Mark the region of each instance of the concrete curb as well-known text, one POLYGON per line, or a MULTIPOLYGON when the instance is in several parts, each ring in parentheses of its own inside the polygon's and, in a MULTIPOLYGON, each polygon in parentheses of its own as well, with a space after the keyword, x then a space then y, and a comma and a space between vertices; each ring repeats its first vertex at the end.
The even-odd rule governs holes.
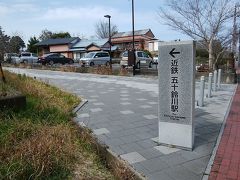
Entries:
MULTIPOLYGON (((122 159, 116 154, 112 151, 110 150, 108 146, 96 138, 98 137, 92 133, 88 133, 92 131, 88 128, 80 125, 74 119, 76 118, 73 118, 72 121, 76 125, 78 126, 79 130, 91 139, 90 141, 92 145, 97 151, 101 158, 105 161, 107 166, 113 173, 117 178, 118 179, 138 180, 145 180, 146 178, 141 174, 134 170, 126 161, 122 159)), ((88 100, 82 98, 82 102, 71 112, 76 113, 81 110, 82 107, 87 104, 88 100)))
POLYGON ((235 95, 237 88, 238 85, 236 85, 233 95, 230 100, 229 105, 227 109, 227 111, 224 117, 224 119, 218 136, 215 147, 214 148, 208 164, 205 170, 204 174, 202 178, 202 180, 208 180, 211 170, 212 166, 213 165, 216 154, 218 148, 224 131, 226 123, 226 121, 228 117, 231 107, 234 95, 235 95))
POLYGON ((146 178, 142 175, 136 171, 125 161, 118 156, 113 152, 105 145, 98 142, 99 143, 98 145, 101 149, 102 147, 102 152, 104 152, 104 154, 102 154, 103 158, 105 159, 108 166, 109 167, 114 170, 113 171, 113 172, 117 172, 120 168, 122 170, 124 174, 120 174, 119 179, 128 179, 141 180, 145 180, 146 178))
POLYGON ((84 106, 88 103, 88 100, 81 97, 81 101, 82 100, 80 104, 74 108, 72 112, 75 114, 76 113, 84 106))

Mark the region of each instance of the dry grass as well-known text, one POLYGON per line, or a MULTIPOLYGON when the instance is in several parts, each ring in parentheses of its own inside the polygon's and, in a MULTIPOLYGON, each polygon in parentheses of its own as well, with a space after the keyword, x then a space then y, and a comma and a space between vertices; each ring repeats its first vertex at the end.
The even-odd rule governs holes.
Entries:
POLYGON ((60 109, 67 113, 71 112, 71 111, 74 107, 78 105, 79 101, 80 100, 76 97, 70 94, 62 91, 57 88, 53 87, 50 87, 49 85, 42 82, 38 82, 35 80, 31 78, 26 78, 26 76, 17 76, 13 74, 6 72, 5 72, 8 82, 13 86, 23 93, 29 96, 40 97, 44 103, 40 104, 39 103, 39 108, 42 109, 49 107, 55 107, 60 109))
POLYGON ((0 113, 0 179, 84 179, 114 179, 109 170, 107 170, 104 164, 99 157, 96 150, 92 145, 90 140, 70 121, 73 115, 70 111, 80 102, 79 98, 33 79, 5 72, 6 78, 9 83, 27 96, 27 108, 20 110, 6 110, 0 113))
POLYGON ((119 75, 123 76, 127 76, 128 74, 128 70, 125 68, 121 68, 119 74, 119 75))
POLYGON ((112 75, 112 71, 110 67, 108 66, 98 66, 100 67, 91 68, 90 72, 91 72, 95 74, 108 75, 112 75))
POLYGON ((0 81, 0 98, 3 97, 18 95, 19 95, 19 92, 14 89, 13 87, 6 83, 4 83, 0 81))
POLYGON ((31 69, 29 68, 36 69, 48 70, 57 71, 69 72, 84 73, 89 73, 105 75, 114 75, 119 76, 117 75, 124 76, 129 76, 128 70, 120 68, 121 69, 115 69, 112 71, 109 66, 104 66, 106 65, 100 66, 91 67, 87 67, 63 66, 46 66, 39 64, 29 65, 25 64, 13 65, 7 64, 4 66, 13 67, 17 67, 31 69))
MULTIPOLYGON (((69 127, 63 125, 49 126, 41 126, 35 127, 31 130, 28 125, 28 127, 26 127, 27 124, 23 123, 19 126, 16 126, 20 129, 21 133, 14 134, 10 132, 8 140, 10 144, 6 144, 5 148, 0 151, 1 158, 1 162, 6 163, 7 168, 3 168, 6 172, 1 171, 1 178, 5 179, 6 178, 13 179, 18 178, 23 179, 27 179, 30 177, 35 180, 38 177, 47 177, 56 176, 59 170, 65 171, 70 173, 70 170, 74 168, 75 163, 74 159, 78 157, 77 156, 78 147, 75 141, 77 137, 73 130, 69 127), (6 161, 5 157, 7 157, 9 161, 6 161)), ((60 177, 65 176, 63 173, 60 177)), ((68 173, 64 173, 68 176, 68 173)))
POLYGON ((16 158, 20 159, 28 164, 30 164, 33 169, 35 176, 40 176, 43 174, 46 176, 50 174, 56 166, 69 167, 74 158, 76 158, 77 146, 74 141, 77 137, 75 132, 71 128, 64 125, 57 125, 55 126, 43 126, 39 128, 34 132, 32 136, 23 140, 16 146, 15 150, 16 154, 16 158))

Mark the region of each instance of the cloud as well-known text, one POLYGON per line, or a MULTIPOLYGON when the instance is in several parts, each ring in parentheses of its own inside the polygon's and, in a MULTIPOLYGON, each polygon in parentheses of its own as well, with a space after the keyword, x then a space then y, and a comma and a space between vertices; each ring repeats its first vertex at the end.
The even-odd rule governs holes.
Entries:
POLYGON ((28 3, 23 3, 19 4, 14 4, 10 7, 15 11, 20 12, 34 12, 38 11, 38 9, 34 4, 28 3))
POLYGON ((113 17, 118 17, 119 21, 120 19, 124 19, 126 18, 126 14, 120 12, 116 9, 109 7, 94 6, 90 7, 67 7, 61 8, 63 7, 57 8, 52 8, 47 10, 45 14, 42 15, 39 19, 52 21, 53 20, 76 20, 86 21, 103 19, 103 17, 105 14, 109 14, 113 17))
POLYGON ((104 6, 95 6, 87 6, 63 7, 47 8, 41 12, 45 12, 36 16, 32 18, 33 21, 38 22, 38 24, 46 25, 48 29, 55 31, 64 29, 66 31, 73 33, 81 33, 87 36, 95 34, 95 29, 94 25, 101 20, 108 20, 103 16, 107 14, 111 15, 111 23, 116 25, 120 27, 125 24, 131 24, 131 15, 120 11, 115 8, 104 6))
POLYGON ((1 4, 0 5, 0 17, 7 15, 9 11, 9 8, 8 7, 1 4))
POLYGON ((38 9, 34 4, 28 3, 12 3, 14 4, 7 3, 9 4, 0 3, 0 17, 1 17, 13 14, 26 13, 34 12, 38 11, 38 9))
POLYGON ((33 3, 31 2, 36 2, 36 0, 14 0, 16 4, 17 2, 17 4, 20 3, 31 3, 29 2, 33 3))

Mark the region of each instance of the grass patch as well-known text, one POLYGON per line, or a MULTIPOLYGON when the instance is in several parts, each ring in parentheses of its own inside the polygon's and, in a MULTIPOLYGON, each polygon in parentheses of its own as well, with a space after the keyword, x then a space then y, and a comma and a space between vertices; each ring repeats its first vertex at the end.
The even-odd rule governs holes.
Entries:
POLYGON ((11 86, 7 83, 2 83, 4 82, 0 81, 0 98, 2 97, 13 96, 21 94, 17 91, 11 86))
POLYGON ((83 135, 79 130, 70 120, 74 115, 71 110, 80 103, 80 99, 70 94, 28 77, 5 72, 5 74, 8 86, 21 92, 27 96, 27 104, 26 108, 20 110, 6 109, 0 112, 0 179, 72 179, 76 178, 81 179, 115 179, 109 170, 105 168, 104 164, 98 156, 96 150, 92 146, 88 138, 83 135))

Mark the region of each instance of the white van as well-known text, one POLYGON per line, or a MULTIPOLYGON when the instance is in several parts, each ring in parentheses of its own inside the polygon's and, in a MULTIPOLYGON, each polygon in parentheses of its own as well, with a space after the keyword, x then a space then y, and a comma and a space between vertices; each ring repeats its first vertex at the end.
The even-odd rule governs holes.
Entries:
POLYGON ((5 53, 4 56, 4 62, 12 63, 16 58, 19 58, 19 55, 16 53, 5 53))
MULTIPOLYGON (((152 68, 152 66, 154 63, 152 58, 148 56, 148 54, 143 51, 135 51, 136 61, 136 68, 139 69, 141 68, 139 67, 145 67, 152 68)), ((128 65, 128 51, 125 51, 122 55, 122 60, 121 58, 120 65, 123 67, 127 67, 128 65)))
POLYGON ((82 66, 86 66, 103 65, 109 65, 110 61, 110 57, 108 52, 98 51, 94 51, 96 52, 90 52, 86 54, 86 56, 80 59, 80 63, 82 66))
POLYGON ((27 52, 23 52, 19 55, 20 59, 20 62, 18 63, 37 63, 38 59, 38 56, 34 53, 27 52))

